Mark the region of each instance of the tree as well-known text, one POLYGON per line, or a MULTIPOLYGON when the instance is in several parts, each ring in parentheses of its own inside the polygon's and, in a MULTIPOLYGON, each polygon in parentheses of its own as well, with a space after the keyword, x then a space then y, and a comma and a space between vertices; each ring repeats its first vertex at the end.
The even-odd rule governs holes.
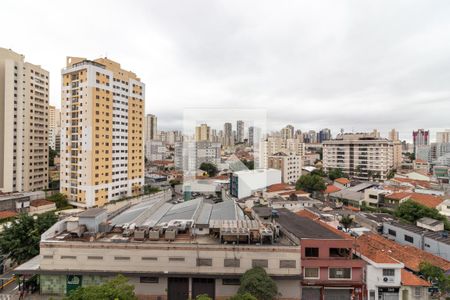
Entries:
POLYGON ((340 222, 347 231, 351 226, 353 223, 353 218, 349 215, 345 215, 347 216, 342 216, 340 220, 340 222))
POLYGON ((249 293, 245 293, 243 294, 238 294, 228 299, 229 300, 258 300, 258 299, 249 293))
POLYGON ((57 221, 56 215, 52 212, 34 216, 30 216, 26 214, 21 214, 11 222, 9 226, 4 226, 3 230, 0 234, 0 252, 4 254, 14 262, 20 264, 30 259, 39 254, 39 244, 41 235, 57 221))
POLYGON ((137 299, 137 298, 134 292, 134 286, 129 284, 128 283, 128 279, 122 275, 115 276, 115 278, 100 285, 81 287, 78 288, 69 294, 65 299, 68 300, 85 300, 89 299, 104 300, 133 300, 137 299))
POLYGON ((254 161, 252 160, 248 160, 244 159, 243 161, 242 159, 242 163, 250 170, 253 170, 254 168, 254 161))
POLYGON ((330 170, 328 176, 330 180, 334 181, 336 179, 341 178, 346 176, 340 168, 335 168, 330 170))
POLYGON ((446 230, 450 230, 450 224, 448 220, 445 216, 441 215, 438 210, 434 208, 430 208, 415 202, 411 200, 407 200, 398 206, 394 213, 394 215, 410 223, 415 223, 419 219, 424 217, 428 217, 436 220, 443 221, 446 230))
POLYGON ((50 146, 49 148, 49 166, 52 167, 50 166, 55 166, 54 159, 59 153, 55 150, 53 150, 50 146))
POLYGON ((309 192, 319 191, 323 191, 326 189, 326 185, 324 180, 321 176, 314 174, 309 174, 305 175, 302 175, 298 180, 296 183, 296 190, 303 190, 309 192))
POLYGON ((424 261, 420 263, 419 267, 419 271, 427 280, 431 282, 438 287, 441 292, 441 293, 446 294, 449 289, 450 289, 450 276, 446 275, 444 271, 440 268, 437 266, 431 264, 431 263, 424 261))
POLYGON ((387 177, 387 179, 391 179, 395 176, 396 172, 396 169, 392 169, 388 172, 387 177))
POLYGON ((324 169, 318 168, 314 170, 309 174, 312 175, 317 175, 321 177, 327 177, 327 174, 322 170, 324 169))
POLYGON ((201 164, 199 169, 204 171, 207 172, 209 177, 213 177, 217 175, 218 171, 217 167, 214 164, 205 162, 201 164))
POLYGON ((275 298, 278 292, 277 286, 273 280, 269 277, 264 269, 260 267, 255 267, 246 271, 241 278, 241 284, 237 294, 245 295, 243 294, 248 293, 254 297, 259 300, 271 300, 275 298))
POLYGON ((144 193, 145 195, 150 194, 156 193, 160 191, 161 190, 157 187, 153 187, 149 185, 145 185, 144 188, 144 193))
POLYGON ((180 180, 174 179, 172 180, 170 180, 169 183, 173 189, 176 185, 177 185, 181 183, 180 180))
POLYGON ((61 193, 56 193, 46 198, 50 201, 55 202, 57 209, 65 208, 65 207, 69 206, 68 200, 66 195, 61 193))

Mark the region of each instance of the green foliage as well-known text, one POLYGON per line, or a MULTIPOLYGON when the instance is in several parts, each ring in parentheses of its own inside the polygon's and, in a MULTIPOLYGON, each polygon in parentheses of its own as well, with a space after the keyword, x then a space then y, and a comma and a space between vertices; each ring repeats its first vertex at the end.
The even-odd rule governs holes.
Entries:
POLYGON ((217 167, 214 164, 210 163, 202 163, 199 169, 204 171, 207 172, 209 177, 213 177, 217 175, 218 171, 217 167))
POLYGON ((26 214, 20 214, 17 218, 12 221, 10 226, 4 226, 4 230, 0 234, 0 252, 5 254, 14 262, 20 264, 30 259, 39 254, 39 244, 41 235, 57 221, 56 215, 52 212, 34 216, 30 216, 26 214))
POLYGON ((319 168, 314 170, 309 174, 312 175, 317 175, 321 177, 327 177, 327 174, 323 171, 324 170, 320 168, 319 170, 319 168))
POLYGON ((444 271, 440 268, 437 266, 435 266, 428 262, 421 262, 419 266, 420 270, 419 272, 429 281, 432 282, 438 287, 441 292, 446 293, 450 288, 450 276, 446 275, 444 271))
POLYGON ((65 299, 68 300, 86 300, 90 299, 103 300, 133 300, 137 299, 134 292, 134 286, 128 284, 128 279, 122 275, 118 275, 118 276, 111 280, 107 282, 100 285, 92 286, 81 287, 75 290, 68 295, 65 299))
POLYGON ((150 194, 156 193, 160 191, 162 191, 157 187, 153 187, 149 185, 145 185, 147 186, 144 186, 144 193, 145 195, 150 194))
POLYGON ((249 293, 244 293, 242 294, 238 294, 228 299, 229 300, 258 300, 258 299, 249 293))
POLYGON ((206 294, 201 294, 203 295, 199 295, 194 299, 197 300, 211 300, 213 299, 206 294))
POLYGON ((334 180, 339 178, 346 177, 342 170, 339 168, 335 168, 330 170, 328 175, 329 179, 334 181, 334 180))
POLYGON ((253 160, 249 160, 249 161, 245 159, 241 161, 243 162, 242 163, 250 170, 253 170, 254 168, 254 162, 253 160))
POLYGON ((260 267, 255 267, 246 271, 241 278, 241 284, 237 294, 245 295, 243 294, 248 293, 254 297, 259 300, 271 300, 275 298, 278 292, 277 287, 274 281, 269 277, 264 269, 260 267))
POLYGON ((57 156, 59 153, 55 150, 53 150, 50 146, 49 149, 49 161, 48 163, 50 167, 53 166, 55 166, 54 160, 55 156, 57 156))
POLYGON ((350 228, 353 223, 354 222, 352 217, 349 215, 345 215, 347 216, 342 216, 340 222, 343 226, 346 229, 350 228))
POLYGON ((172 180, 170 180, 169 183, 173 189, 177 184, 178 186, 181 182, 180 180, 174 179, 172 180))
POLYGON ((434 208, 430 208, 417 203, 411 200, 409 200, 404 202, 398 206, 394 213, 395 216, 404 220, 410 223, 415 223, 419 219, 423 217, 428 217, 434 219, 439 220, 444 222, 444 226, 446 230, 450 230, 450 224, 448 220, 445 216, 441 215, 438 210, 434 208))
POLYGON ((394 178, 394 177, 396 173, 396 169, 391 169, 387 175, 387 179, 391 179, 394 178))
POLYGON ((326 185, 324 179, 320 176, 316 174, 308 174, 306 175, 302 175, 298 180, 296 183, 296 190, 303 190, 307 192, 322 191, 326 190, 326 185))
POLYGON ((50 201, 55 202, 57 209, 59 209, 67 207, 69 205, 67 200, 67 196, 64 194, 60 193, 56 193, 46 198, 50 201))

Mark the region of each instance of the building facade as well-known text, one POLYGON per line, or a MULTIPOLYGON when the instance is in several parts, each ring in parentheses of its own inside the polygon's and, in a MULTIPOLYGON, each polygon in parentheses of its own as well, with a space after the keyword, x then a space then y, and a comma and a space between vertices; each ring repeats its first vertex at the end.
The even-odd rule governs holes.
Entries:
POLYGON ((418 131, 413 131, 412 138, 413 136, 413 141, 414 153, 416 153, 416 147, 421 146, 425 146, 430 144, 430 135, 428 130, 420 129, 416 130, 418 131))
POLYGON ((377 138, 370 134, 344 134, 333 140, 327 141, 323 143, 323 165, 326 172, 337 167, 352 178, 363 180, 386 180, 389 172, 394 167, 394 149, 393 142, 386 139, 377 138))
POLYGON ((155 115, 151 114, 147 114, 145 118, 144 131, 144 141, 146 142, 150 140, 156 140, 157 138, 157 118, 155 115))
POLYGON ((106 58, 101 58, 93 61, 83 58, 67 57, 67 67, 62 70, 62 115, 60 191, 68 196, 69 202, 74 205, 83 207, 102 206, 109 201, 140 194, 144 183, 144 153, 143 134, 145 95, 145 86, 133 72, 123 70, 119 63, 106 58))
POLYGON ((38 66, 25 61, 24 56, 7 49, 0 48, 0 192, 31 191, 41 190, 48 187, 48 113, 49 91, 49 72, 38 66))
POLYGON ((279 152, 272 155, 268 157, 268 168, 271 168, 281 170, 282 178, 282 183, 290 183, 290 184, 294 183, 298 180, 301 175, 302 167, 302 160, 301 156, 289 153, 287 154, 283 152, 279 152))
POLYGON ((59 141, 60 143, 61 125, 61 111, 54 106, 49 106, 48 115, 48 146, 54 150, 55 150, 59 152, 60 148, 59 141))

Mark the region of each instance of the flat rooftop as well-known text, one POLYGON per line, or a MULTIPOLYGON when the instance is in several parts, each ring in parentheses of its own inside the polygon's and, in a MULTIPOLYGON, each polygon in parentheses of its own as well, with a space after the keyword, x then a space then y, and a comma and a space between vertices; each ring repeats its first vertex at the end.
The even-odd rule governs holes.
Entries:
POLYGON ((277 210, 279 217, 277 222, 288 231, 295 236, 300 239, 343 239, 343 237, 337 234, 316 222, 308 218, 296 215, 296 214, 284 208, 277 210))

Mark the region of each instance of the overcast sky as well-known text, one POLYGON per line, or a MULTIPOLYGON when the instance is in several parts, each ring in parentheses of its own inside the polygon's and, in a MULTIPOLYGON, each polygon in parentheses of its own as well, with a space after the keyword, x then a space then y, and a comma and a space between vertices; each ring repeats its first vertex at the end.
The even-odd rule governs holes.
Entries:
POLYGON ((160 129, 182 128, 183 108, 251 108, 266 109, 270 128, 280 128, 289 123, 302 130, 329 127, 335 134, 341 127, 348 131, 366 131, 377 127, 384 135, 391 128, 398 128, 402 138, 410 139, 412 128, 426 128, 434 131, 450 127, 450 1, 365 1, 361 0, 349 1, 216 1, 212 0, 196 1, 189 0, 169 1, 39 1, 2 0, 0 11, 0 47, 10 48, 25 55, 27 61, 41 65, 51 72, 51 103, 60 106, 60 70, 65 64, 65 56, 80 56, 92 59, 106 56, 121 63, 123 68, 134 71, 146 84, 146 112, 157 114, 160 129))

